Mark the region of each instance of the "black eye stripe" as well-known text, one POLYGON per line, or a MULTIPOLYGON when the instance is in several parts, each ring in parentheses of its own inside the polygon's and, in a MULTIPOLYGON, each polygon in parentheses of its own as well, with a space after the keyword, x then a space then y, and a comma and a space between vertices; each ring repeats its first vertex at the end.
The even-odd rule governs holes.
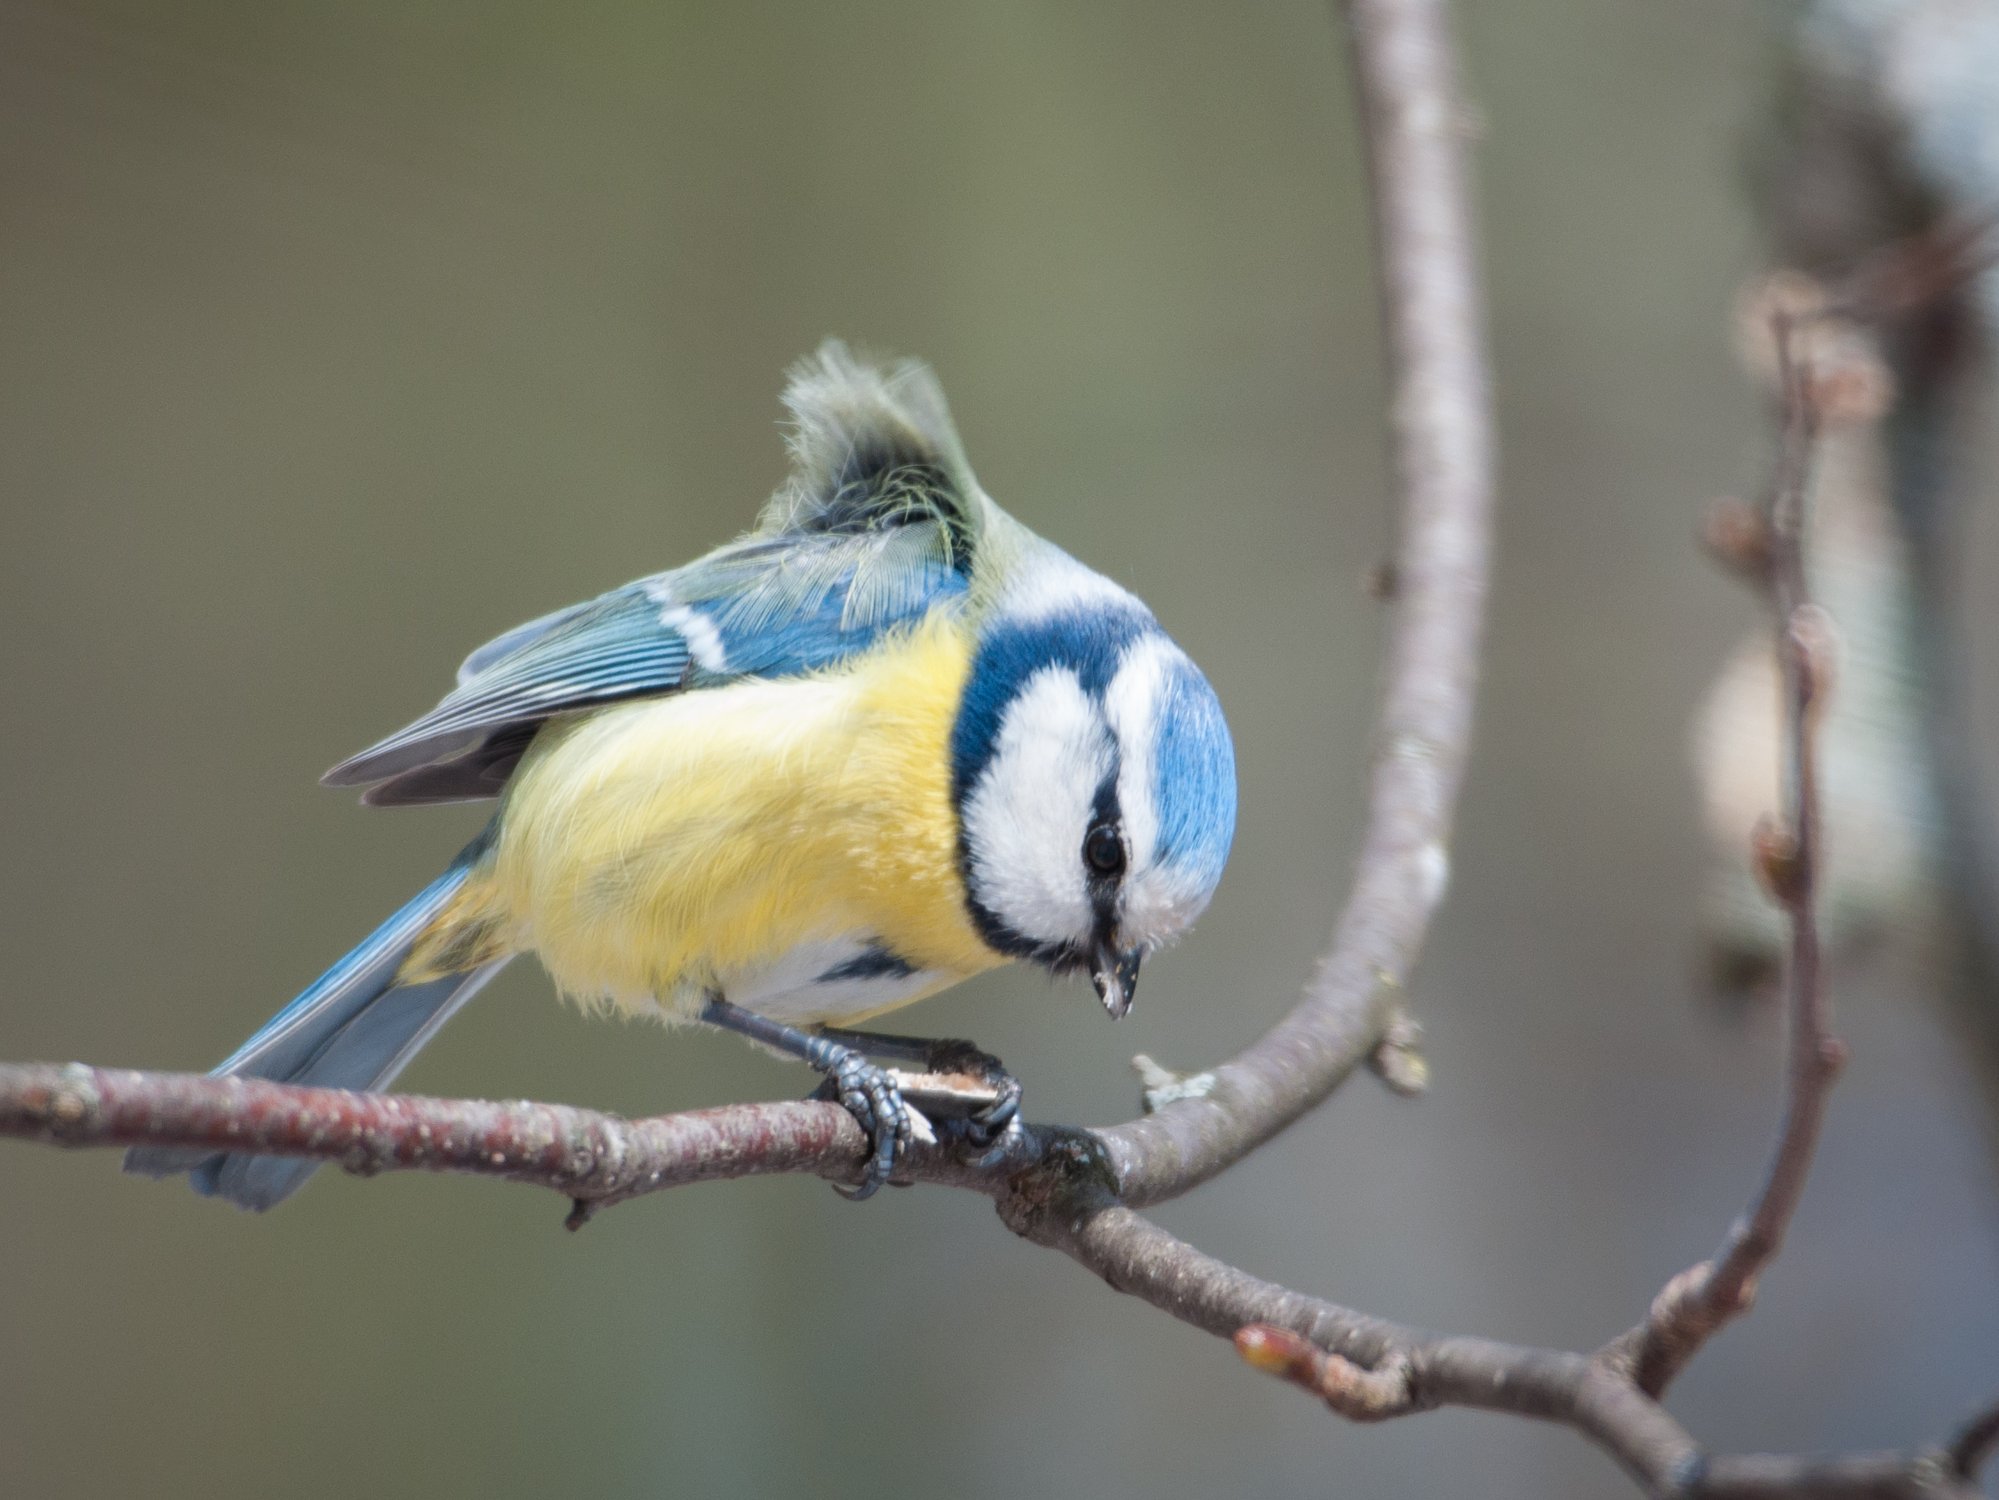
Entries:
MULTIPOLYGON (((1129 854, 1124 842, 1122 813, 1117 794, 1123 748, 1102 717, 1101 686, 1065 660, 1043 661, 1037 670, 1051 666, 1072 673, 1092 708, 1103 758, 1098 767, 1101 777, 1093 796, 1083 842, 1100 825, 1109 829, 1118 846, 1115 870, 1099 870, 1084 853, 1080 841, 1073 856, 1081 862, 1091 921, 1089 936, 1052 939, 1031 938, 1011 925, 1007 913, 992 903, 973 853, 967 803, 977 792, 995 783, 988 781, 997 749, 998 730, 1012 706, 1010 701, 998 706, 983 753, 969 765, 954 756, 953 802, 957 813, 957 855, 966 908, 983 941, 999 952, 1040 962, 1059 974, 1088 966, 1093 945, 1100 947, 1115 935, 1129 854)), ((966 711, 962 709, 956 734, 961 740, 967 727, 966 711)), ((968 705, 979 682, 976 669, 973 686, 967 689, 968 705)))

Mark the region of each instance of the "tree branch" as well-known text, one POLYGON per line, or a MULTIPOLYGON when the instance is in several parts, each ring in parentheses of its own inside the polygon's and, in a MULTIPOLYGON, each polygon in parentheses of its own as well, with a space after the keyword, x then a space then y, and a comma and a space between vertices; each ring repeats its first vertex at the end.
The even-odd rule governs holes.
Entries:
MULTIPOLYGON (((633 1120, 586 1109, 525 1101, 493 1102, 297 1087, 249 1077, 146 1072, 65 1065, 0 1063, 0 1134, 71 1147, 144 1145, 242 1151, 334 1161, 358 1176, 405 1170, 470 1173, 546 1187, 576 1202, 578 1228, 589 1211, 663 1188, 758 1175, 805 1174, 855 1183, 869 1145, 851 1115, 836 1103, 809 1101, 747 1104, 633 1120)), ((909 1179, 970 1186, 1017 1165, 1034 1141, 1024 1133, 1007 1141, 995 1159, 976 1172, 935 1142, 914 1142, 907 1166, 909 1179)), ((912 1100, 962 1093, 956 1075, 902 1075, 912 1100)))
POLYGON ((1386 684, 1377 735, 1369 824, 1352 893, 1305 998, 1263 1038, 1207 1075, 1205 1092, 1103 1133, 1125 1202, 1140 1205, 1170 1198, 1221 1172, 1323 1100, 1383 1039, 1450 873, 1449 841, 1470 735, 1489 562, 1495 443, 1471 209, 1458 137, 1462 115, 1444 6, 1434 0, 1346 0, 1345 11, 1365 119, 1389 370, 1391 449, 1402 531, 1394 569, 1395 619, 1386 654, 1386 684))
POLYGON ((1832 684, 1835 648, 1830 621, 1808 599, 1804 542, 1811 465, 1821 419, 1814 367, 1797 346, 1799 311, 1779 303, 1771 312, 1783 413, 1782 439, 1765 518, 1733 514, 1707 531, 1735 549, 1737 570, 1762 582, 1774 610, 1783 691, 1789 808, 1788 826, 1760 825, 1754 836, 1758 870, 1768 892, 1783 907, 1791 933, 1785 985, 1788 1029, 1785 1103, 1776 1142, 1762 1185, 1713 1257, 1675 1276, 1655 1299, 1645 1322, 1604 1351, 1613 1362, 1628 1367, 1640 1390, 1657 1397, 1711 1336, 1750 1308, 1759 1277, 1779 1252, 1809 1175, 1831 1090, 1845 1059, 1845 1046, 1832 1035, 1816 917, 1821 841, 1817 732, 1832 684))

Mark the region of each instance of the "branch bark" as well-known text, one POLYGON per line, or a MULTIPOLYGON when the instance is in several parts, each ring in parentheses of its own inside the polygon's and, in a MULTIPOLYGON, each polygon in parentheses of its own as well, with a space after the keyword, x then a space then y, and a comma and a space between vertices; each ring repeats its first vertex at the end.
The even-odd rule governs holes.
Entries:
MULTIPOLYGON (((250 1078, 92 1068, 83 1064, 0 1064, 0 1135, 71 1147, 150 1145, 255 1152, 332 1161, 358 1176, 414 1169, 490 1176, 551 1189, 575 1203, 570 1227, 579 1227, 594 1210, 665 1188, 758 1175, 803 1174, 843 1183, 857 1182, 869 1144, 850 1114, 836 1103, 807 1101, 743 1104, 634 1120, 582 1108, 525 1101, 496 1102, 307 1088, 250 1078)), ((916 1141, 909 1150, 906 1180, 989 1189, 1034 1156, 1044 1134, 1021 1132, 976 1168, 934 1142, 916 1141)), ((951 1075, 910 1075, 912 1100, 933 1082, 956 1094, 951 1075)))

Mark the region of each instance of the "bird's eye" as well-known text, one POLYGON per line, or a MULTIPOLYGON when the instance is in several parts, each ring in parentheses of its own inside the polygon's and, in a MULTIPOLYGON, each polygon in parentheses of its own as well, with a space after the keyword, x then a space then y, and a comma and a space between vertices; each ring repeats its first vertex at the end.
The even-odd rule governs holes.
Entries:
POLYGON ((1123 873, 1126 863, 1124 844, 1115 827, 1109 824, 1097 824, 1088 831, 1083 844, 1083 855, 1086 863, 1095 872, 1108 878, 1123 873))

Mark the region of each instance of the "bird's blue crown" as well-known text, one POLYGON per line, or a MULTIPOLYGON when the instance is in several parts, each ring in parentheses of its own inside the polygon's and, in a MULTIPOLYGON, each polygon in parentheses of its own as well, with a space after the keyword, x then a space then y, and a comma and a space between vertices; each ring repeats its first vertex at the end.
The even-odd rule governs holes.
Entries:
POLYGON ((1219 701, 1204 676, 1137 600, 1049 547, 1024 567, 1026 607, 1010 611, 1005 597, 981 633, 952 741, 954 802, 959 810, 961 858, 975 918, 988 941, 1005 951, 1063 968, 1088 966, 1094 953, 1142 954, 1179 937, 1208 902, 1221 876, 1233 837, 1236 795, 1232 744, 1219 701))

